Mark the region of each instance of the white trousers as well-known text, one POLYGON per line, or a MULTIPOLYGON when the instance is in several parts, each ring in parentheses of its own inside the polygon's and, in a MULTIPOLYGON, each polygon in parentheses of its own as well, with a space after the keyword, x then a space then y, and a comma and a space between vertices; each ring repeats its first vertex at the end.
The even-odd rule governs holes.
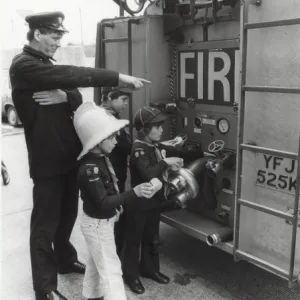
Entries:
POLYGON ((84 213, 81 222, 81 230, 85 238, 88 250, 88 258, 86 264, 86 268, 83 285, 83 297, 90 298, 104 297, 104 300, 126 300, 125 290, 122 275, 121 264, 118 256, 116 252, 116 248, 114 234, 114 224, 116 220, 116 216, 110 219, 99 219, 91 218, 84 213))

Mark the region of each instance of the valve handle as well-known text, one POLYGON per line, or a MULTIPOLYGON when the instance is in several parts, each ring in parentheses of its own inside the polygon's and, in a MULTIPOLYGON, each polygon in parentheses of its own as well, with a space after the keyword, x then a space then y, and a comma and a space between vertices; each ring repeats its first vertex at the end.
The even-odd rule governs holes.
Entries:
POLYGON ((208 151, 212 153, 216 153, 220 151, 224 148, 225 144, 226 143, 222 140, 216 140, 209 144, 208 149, 208 151))

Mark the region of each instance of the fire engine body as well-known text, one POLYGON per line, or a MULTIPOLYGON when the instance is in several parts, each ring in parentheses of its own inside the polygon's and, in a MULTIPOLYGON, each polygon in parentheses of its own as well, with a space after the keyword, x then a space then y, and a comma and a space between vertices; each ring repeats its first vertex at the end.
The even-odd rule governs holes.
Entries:
MULTIPOLYGON (((299 208, 295 202, 299 202, 299 173, 300 93, 299 85, 300 79, 300 31, 299 22, 300 2, 293 0, 270 0, 250 1, 154 1, 141 17, 123 17, 104 20, 98 24, 96 66, 114 70, 150 80, 151 84, 134 93, 124 116, 132 122, 135 112, 142 106, 154 104, 170 116, 164 130, 164 139, 171 139, 179 135, 186 135, 188 147, 200 146, 204 153, 205 165, 215 176, 209 187, 203 176, 198 195, 185 203, 184 209, 169 212, 162 214, 162 221, 227 252, 234 255, 235 260, 244 259, 284 278, 289 280, 290 285, 297 280, 300 268, 300 236, 297 219, 299 208), (247 28, 248 24, 262 23, 267 24, 261 28, 247 28), (216 202, 212 208, 205 205, 211 196, 216 202), (290 25, 279 26, 281 20, 294 20, 290 25), (215 149, 220 140, 224 145, 219 149, 215 149)), ((101 90, 95 89, 95 102, 99 103, 101 90)), ((133 139, 136 132, 131 129, 133 139)))

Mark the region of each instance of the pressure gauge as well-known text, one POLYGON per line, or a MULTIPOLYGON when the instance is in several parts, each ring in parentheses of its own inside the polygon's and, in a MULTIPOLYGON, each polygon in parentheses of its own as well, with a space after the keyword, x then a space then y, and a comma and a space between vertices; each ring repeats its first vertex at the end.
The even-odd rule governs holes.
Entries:
POLYGON ((218 130, 221 134, 225 134, 228 133, 228 132, 230 128, 230 126, 228 120, 224 118, 220 118, 222 119, 219 119, 217 124, 218 128, 218 130))
POLYGON ((202 126, 202 121, 200 117, 196 117, 195 119, 194 117, 194 127, 199 128, 203 127, 202 126))

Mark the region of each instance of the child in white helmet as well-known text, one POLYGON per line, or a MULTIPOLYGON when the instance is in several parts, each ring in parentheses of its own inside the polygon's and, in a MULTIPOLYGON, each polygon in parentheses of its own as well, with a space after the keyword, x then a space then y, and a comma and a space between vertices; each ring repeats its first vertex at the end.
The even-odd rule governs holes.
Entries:
POLYGON ((124 205, 128 211, 135 206, 135 201, 150 201, 147 199, 152 197, 161 185, 157 188, 150 183, 143 183, 124 193, 120 194, 115 173, 108 157, 109 153, 113 150, 116 144, 116 137, 119 130, 128 124, 128 120, 118 120, 106 112, 105 109, 97 107, 94 103, 88 102, 81 105, 75 113, 74 118, 74 123, 75 129, 82 143, 83 149, 78 159, 80 163, 78 182, 83 202, 83 215, 81 223, 81 229, 87 244, 89 256, 86 265, 86 269, 83 286, 83 295, 89 299, 100 300, 103 296, 105 300, 121 300, 126 299, 125 291, 122 276, 121 264, 117 254, 114 236, 114 225, 122 211, 118 210, 124 205))

